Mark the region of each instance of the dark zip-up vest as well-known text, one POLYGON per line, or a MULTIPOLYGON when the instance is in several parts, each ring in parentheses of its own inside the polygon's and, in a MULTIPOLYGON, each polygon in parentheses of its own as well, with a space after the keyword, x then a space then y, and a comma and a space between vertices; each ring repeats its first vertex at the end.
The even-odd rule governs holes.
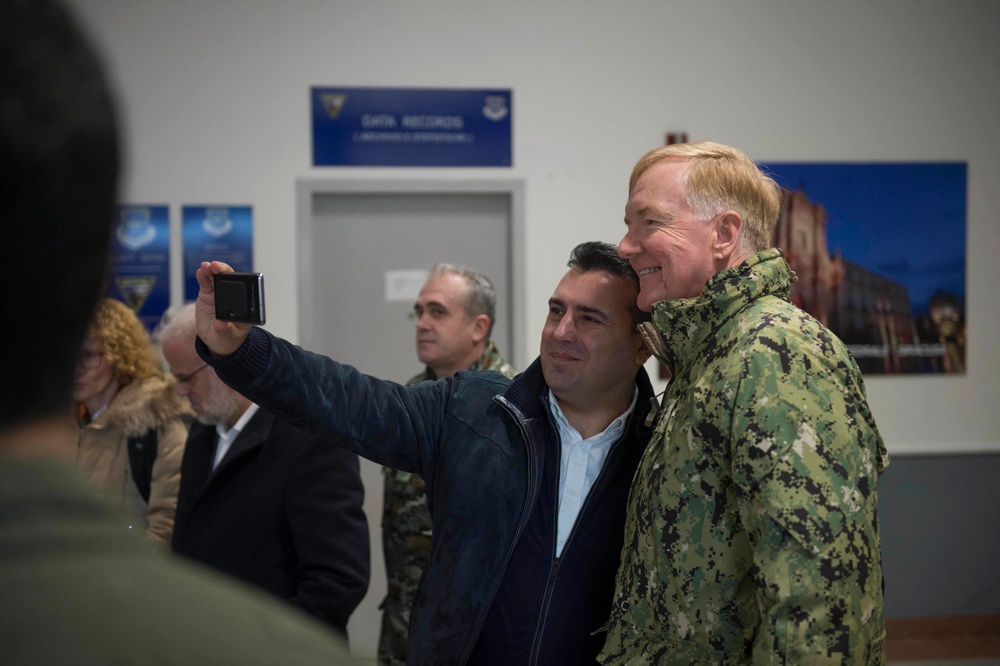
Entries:
POLYGON ((588 495, 560 557, 555 558, 560 452, 559 436, 550 421, 548 426, 552 431, 546 441, 542 487, 523 532, 515 547, 497 591, 490 606, 468 663, 472 665, 549 664, 577 665, 594 663, 605 639, 605 632, 595 633, 608 620, 623 540, 625 510, 632 477, 643 448, 636 440, 633 414, 626 425, 623 436, 612 446, 602 471, 588 495))

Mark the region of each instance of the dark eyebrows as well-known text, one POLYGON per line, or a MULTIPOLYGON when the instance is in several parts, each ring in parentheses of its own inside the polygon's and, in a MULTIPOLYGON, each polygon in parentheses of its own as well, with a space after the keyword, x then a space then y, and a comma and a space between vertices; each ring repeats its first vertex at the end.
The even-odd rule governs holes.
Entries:
POLYGON ((586 314, 595 316, 603 321, 607 321, 609 318, 604 311, 594 307, 586 305, 578 305, 576 309, 586 314))
POLYGON ((414 309, 420 308, 425 309, 429 309, 435 307, 439 308, 447 312, 449 311, 447 307, 442 303, 438 301, 434 300, 430 300, 425 303, 421 303, 418 301, 414 303, 414 309))
MULTIPOLYGON (((573 307, 576 311, 590 315, 595 316, 603 321, 607 321, 610 319, 604 311, 589 305, 579 304, 573 307)), ((549 300, 549 305, 550 307, 554 306, 562 308, 564 311, 568 309, 564 301, 557 297, 551 297, 549 300)))

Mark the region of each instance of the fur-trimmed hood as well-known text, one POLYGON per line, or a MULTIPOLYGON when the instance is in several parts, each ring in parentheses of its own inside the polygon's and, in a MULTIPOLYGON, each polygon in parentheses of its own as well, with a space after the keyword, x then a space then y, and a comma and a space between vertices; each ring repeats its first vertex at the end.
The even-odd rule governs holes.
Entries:
POLYGON ((119 391, 112 400, 107 409, 97 417, 91 425, 98 428, 112 428, 129 437, 143 434, 151 428, 161 429, 165 423, 180 417, 188 417, 192 415, 188 401, 176 395, 174 388, 174 380, 170 378, 151 377, 143 380, 134 380, 119 391))

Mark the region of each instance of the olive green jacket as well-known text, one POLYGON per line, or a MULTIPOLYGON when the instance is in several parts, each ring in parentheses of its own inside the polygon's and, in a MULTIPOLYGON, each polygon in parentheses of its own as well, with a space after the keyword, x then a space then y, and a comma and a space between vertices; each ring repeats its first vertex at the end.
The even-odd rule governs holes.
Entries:
POLYGON ((186 665, 203 664, 316 665, 355 664, 342 640, 307 616, 268 595, 174 557, 148 541, 122 528, 124 513, 98 495, 75 468, 57 462, 17 460, 0 456, 0 607, 0 664, 130 664, 186 665))

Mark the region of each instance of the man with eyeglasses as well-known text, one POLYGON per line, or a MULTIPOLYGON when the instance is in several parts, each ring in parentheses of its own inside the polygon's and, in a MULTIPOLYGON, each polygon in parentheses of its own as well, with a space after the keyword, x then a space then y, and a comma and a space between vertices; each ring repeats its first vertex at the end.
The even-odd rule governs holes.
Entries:
POLYGON ((189 400, 198 421, 190 430, 181 469, 181 481, 172 547, 174 551, 267 590, 345 633, 348 618, 367 592, 370 562, 368 525, 362 508, 363 492, 357 456, 285 423, 224 384, 195 351, 195 319, 193 303, 166 319, 157 334, 162 352, 176 381, 176 392, 189 400))

